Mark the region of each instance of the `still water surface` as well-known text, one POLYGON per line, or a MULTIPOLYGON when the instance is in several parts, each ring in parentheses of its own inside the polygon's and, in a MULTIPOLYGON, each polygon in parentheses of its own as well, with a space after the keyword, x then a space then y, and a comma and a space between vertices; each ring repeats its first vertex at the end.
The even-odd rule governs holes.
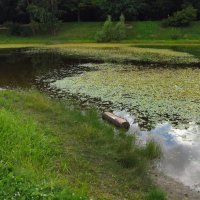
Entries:
POLYGON ((178 124, 173 122, 173 119, 168 119, 166 115, 163 121, 156 124, 158 125, 149 125, 148 118, 142 119, 147 122, 139 123, 133 114, 118 107, 111 102, 103 102, 99 99, 90 99, 89 96, 81 99, 71 94, 63 92, 51 87, 51 83, 64 78, 82 74, 89 71, 95 70, 88 66, 91 65, 91 61, 87 60, 76 60, 63 57, 54 53, 44 53, 32 54, 24 53, 27 49, 22 50, 18 49, 10 50, 0 50, 0 89, 10 89, 21 88, 23 89, 36 88, 48 94, 53 97, 63 97, 77 99, 77 101, 83 105, 93 104, 103 110, 107 109, 112 110, 118 115, 126 118, 131 123, 131 127, 129 131, 130 134, 136 134, 141 143, 145 143, 149 138, 153 138, 161 144, 164 154, 164 156, 158 165, 158 168, 168 175, 194 189, 200 191, 200 126, 191 121, 187 124, 187 128, 178 121, 178 124))

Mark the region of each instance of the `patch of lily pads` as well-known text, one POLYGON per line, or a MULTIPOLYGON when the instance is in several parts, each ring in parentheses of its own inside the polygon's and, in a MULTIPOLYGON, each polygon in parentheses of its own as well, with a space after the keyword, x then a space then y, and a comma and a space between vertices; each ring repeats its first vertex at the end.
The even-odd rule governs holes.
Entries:
POLYGON ((151 123, 151 126, 156 124, 161 121, 165 120, 170 120, 175 123, 181 120, 185 123, 192 122, 200 123, 200 69, 196 68, 147 68, 130 65, 118 64, 110 64, 98 64, 88 65, 98 70, 86 72, 82 74, 71 77, 67 77, 61 80, 51 83, 51 87, 73 95, 77 95, 83 97, 97 99, 103 102, 110 102, 120 109, 125 109, 135 114, 141 124, 148 119, 151 123))
POLYGON ((176 65, 181 64, 195 64, 200 63, 200 59, 191 54, 186 52, 180 52, 172 50, 166 49, 156 49, 148 48, 132 47, 124 44, 118 45, 114 45, 116 44, 111 45, 103 46, 99 44, 86 44, 78 45, 74 44, 72 45, 68 44, 67 46, 51 45, 45 48, 40 48, 30 49, 26 52, 30 53, 49 52, 53 52, 58 53, 64 56, 80 58, 84 58, 103 61, 108 62, 115 62, 119 63, 130 62, 138 62, 157 63, 174 64, 176 65))

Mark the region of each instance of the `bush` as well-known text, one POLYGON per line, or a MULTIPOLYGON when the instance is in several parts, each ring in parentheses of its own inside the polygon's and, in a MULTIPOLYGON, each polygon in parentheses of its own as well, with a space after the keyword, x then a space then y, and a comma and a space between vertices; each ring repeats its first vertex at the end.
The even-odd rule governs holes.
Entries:
POLYGON ((23 25, 25 26, 21 26, 20 36, 26 37, 34 35, 33 34, 32 28, 28 25, 23 25))
POLYGON ((111 15, 110 17, 109 15, 106 21, 103 26, 102 30, 101 31, 97 33, 97 39, 96 37, 97 42, 110 42, 113 38, 113 24, 111 19, 111 15))
POLYGON ((7 26, 9 27, 10 34, 16 36, 20 36, 27 37, 33 35, 33 33, 32 28, 28 25, 23 25, 16 23, 11 23, 7 26))
POLYGON ((21 28, 20 24, 16 23, 11 23, 9 26, 10 34, 16 36, 20 36, 21 32, 21 28))
POLYGON ((57 11, 58 13, 57 6, 57 1, 52 1, 52 2, 50 5, 47 0, 46 2, 43 6, 43 4, 40 5, 39 3, 33 4, 33 3, 28 6, 27 9, 31 17, 31 21, 39 25, 39 28, 42 32, 46 33, 50 33, 53 35, 55 35, 59 25, 59 21, 57 17, 57 11))
POLYGON ((113 40, 121 40, 126 38, 126 34, 125 19, 123 15, 120 16, 120 21, 117 23, 115 27, 114 26, 110 15, 107 19, 103 26, 102 30, 101 31, 97 33, 96 41, 99 42, 111 42, 113 40))
POLYGON ((170 37, 170 39, 174 40, 178 40, 180 37, 180 35, 178 34, 172 34, 170 37))
POLYGON ((122 40, 126 38, 126 33, 125 18, 123 14, 120 16, 120 20, 116 25, 114 29, 114 36, 115 38, 113 39, 118 40, 122 40))
POLYGON ((195 7, 189 6, 185 8, 184 9, 173 14, 173 16, 169 17, 170 18, 164 20, 162 23, 163 26, 166 27, 170 27, 168 26, 175 27, 183 27, 188 26, 192 23, 191 22, 195 20, 197 16, 197 10, 193 8, 195 7))
POLYGON ((32 30, 33 34, 36 34, 41 32, 40 29, 40 24, 37 22, 32 20, 30 23, 30 27, 32 30))

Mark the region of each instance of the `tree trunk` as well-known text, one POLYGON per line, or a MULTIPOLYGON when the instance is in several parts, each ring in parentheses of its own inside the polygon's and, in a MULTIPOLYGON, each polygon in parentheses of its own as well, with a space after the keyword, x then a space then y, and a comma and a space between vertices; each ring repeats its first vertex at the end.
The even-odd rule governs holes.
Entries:
POLYGON ((102 117, 103 119, 108 121, 118 127, 121 128, 129 129, 130 127, 130 125, 128 121, 115 115, 112 113, 108 112, 104 112, 102 115, 102 117))

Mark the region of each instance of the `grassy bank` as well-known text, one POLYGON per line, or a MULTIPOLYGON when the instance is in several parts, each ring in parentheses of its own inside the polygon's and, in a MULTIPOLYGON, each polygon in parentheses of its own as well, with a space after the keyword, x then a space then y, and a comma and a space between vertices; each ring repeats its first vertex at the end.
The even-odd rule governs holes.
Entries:
POLYGON ((0 123, 1 143, 0 154, 1 160, 0 167, 1 171, 0 176, 0 183, 1 187, 0 198, 3 199, 68 199, 72 200, 85 199, 143 199, 153 200, 164 198, 161 192, 156 189, 147 173, 152 159, 157 158, 160 154, 159 148, 154 142, 149 142, 146 147, 137 147, 134 136, 126 136, 123 131, 116 131, 110 126, 100 120, 98 115, 95 111, 87 110, 80 110, 66 102, 55 102, 42 95, 37 92, 28 92, 0 91, 0 123))
MULTIPOLYGON (((161 22, 157 21, 147 21, 143 22, 127 22, 127 39, 121 42, 145 42, 149 43, 156 42, 163 42, 168 41, 172 43, 186 42, 191 43, 199 43, 200 37, 200 22, 194 22, 191 27, 183 28, 164 28, 161 26, 161 22)), ((65 23, 61 24, 58 32, 56 36, 43 35, 39 35, 31 37, 17 37, 9 35, 7 31, 4 30, 0 32, 0 43, 35 43, 68 42, 95 42, 95 36, 97 32, 101 29, 103 22, 81 22, 79 23, 75 22, 73 23, 65 23)))

